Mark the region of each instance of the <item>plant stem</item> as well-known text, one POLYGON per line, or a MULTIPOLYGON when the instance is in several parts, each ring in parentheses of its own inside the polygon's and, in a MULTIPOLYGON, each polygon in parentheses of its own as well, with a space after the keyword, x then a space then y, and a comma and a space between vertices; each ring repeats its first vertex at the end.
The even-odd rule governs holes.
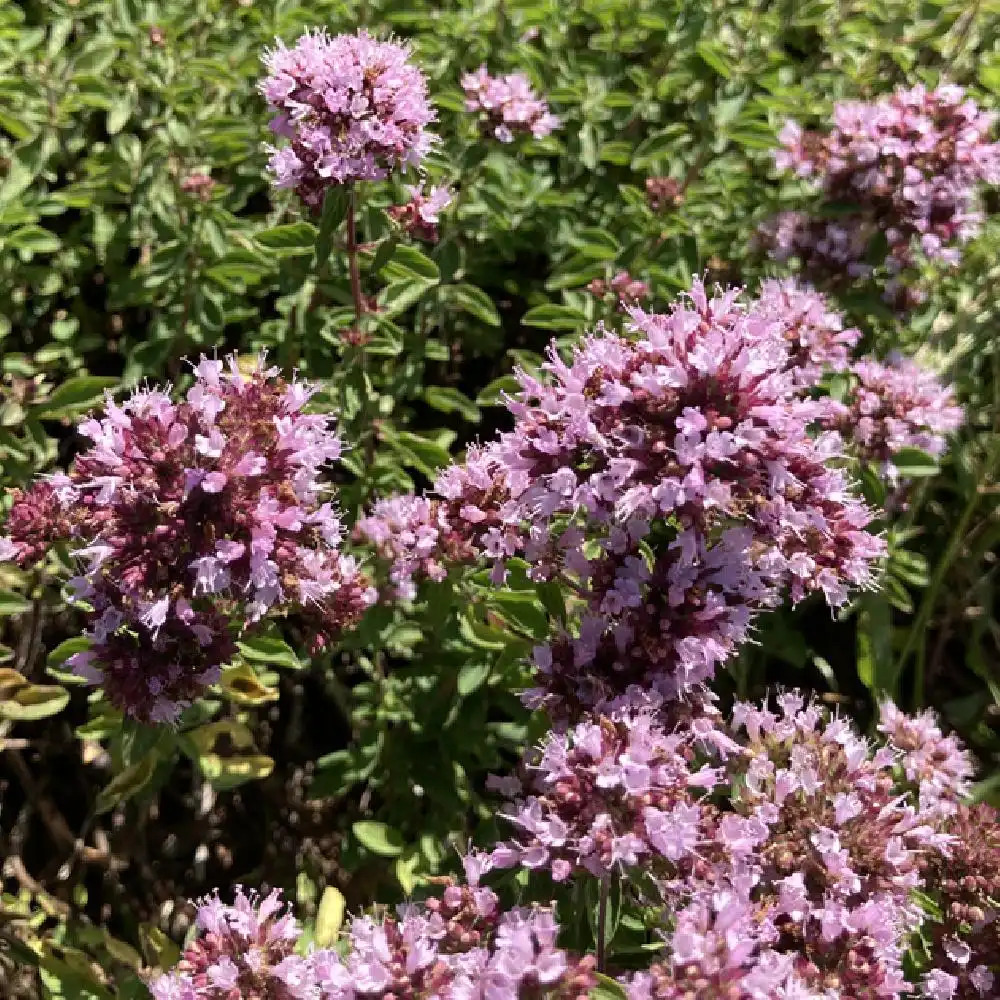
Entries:
POLYGON ((355 314, 355 326, 360 328, 361 318, 365 310, 361 291, 360 276, 358 262, 358 252, 356 218, 356 208, 357 204, 356 189, 352 186, 350 191, 346 221, 347 231, 347 244, 346 248, 348 255, 351 291, 355 314))
POLYGON ((924 704, 926 645, 923 639, 947 572, 966 541, 967 529, 983 495, 979 487, 991 477, 999 450, 995 438, 988 450, 965 507, 954 528, 946 548, 938 562, 910 630, 898 664, 898 677, 912 654, 916 653, 913 702, 915 709, 921 709, 924 704))
POLYGON ((606 969, 606 934, 607 912, 610 888, 610 874, 605 874, 601 880, 597 922, 596 961, 597 971, 603 974, 606 969))

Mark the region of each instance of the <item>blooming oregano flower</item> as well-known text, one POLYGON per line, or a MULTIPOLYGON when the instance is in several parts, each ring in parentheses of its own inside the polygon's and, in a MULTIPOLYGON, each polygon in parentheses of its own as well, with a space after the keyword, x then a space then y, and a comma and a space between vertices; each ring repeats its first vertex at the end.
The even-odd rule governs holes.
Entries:
POLYGON ((491 134, 504 143, 512 143, 517 133, 529 133, 536 139, 543 138, 560 126, 560 120, 550 112, 546 102, 537 96, 525 74, 515 73, 497 77, 490 76, 484 64, 477 71, 464 74, 461 81, 466 97, 466 110, 481 113, 491 134))
MULTIPOLYGON (((777 168, 817 182, 827 203, 855 206, 855 210, 832 219, 812 218, 801 213, 787 213, 763 227, 761 235, 780 260, 795 255, 812 278, 835 280, 870 273, 869 253, 874 235, 881 234, 887 242, 885 265, 891 277, 915 265, 918 256, 953 264, 960 258, 959 246, 976 234, 983 218, 975 203, 978 184, 1000 182, 1000 144, 988 141, 996 116, 979 108, 960 87, 946 84, 930 90, 922 85, 900 89, 874 102, 846 101, 835 105, 833 129, 827 133, 804 130, 793 121, 783 128, 775 161, 777 168)), ((886 294, 907 301, 904 283, 893 277, 886 294)))
POLYGON ((305 33, 290 49, 280 42, 263 57, 268 74, 259 87, 271 108, 278 112, 270 126, 277 135, 288 140, 288 145, 271 149, 269 168, 278 187, 294 189, 307 205, 318 211, 329 186, 384 178, 393 170, 418 166, 434 141, 427 128, 435 116, 428 98, 426 78, 410 61, 409 48, 394 41, 378 41, 362 29, 355 35, 328 36, 322 29, 305 33))
POLYGON ((217 893, 200 901, 196 916, 197 936, 184 951, 175 970, 155 977, 148 984, 153 1000, 245 1000, 312 1000, 317 994, 316 963, 320 955, 300 956, 294 950, 302 930, 282 902, 280 891, 276 890, 263 899, 237 886, 233 904, 224 904, 217 893))
POLYGON ((841 403, 830 402, 823 421, 826 426, 838 430, 860 458, 874 463, 895 484, 901 478, 892 458, 905 448, 917 448, 936 457, 944 452, 949 434, 962 426, 964 415, 950 389, 942 385, 935 375, 910 359, 894 358, 884 363, 869 357, 852 362, 849 370, 852 377, 845 399, 841 403))
POLYGON ((89 607, 91 649, 74 655, 69 662, 85 678, 102 685, 113 704, 142 720, 169 721, 206 686, 233 654, 233 637, 275 611, 298 613, 318 647, 355 621, 376 596, 352 558, 341 551, 341 522, 319 477, 323 466, 339 458, 341 446, 329 415, 304 412, 313 390, 300 381, 286 382, 260 362, 246 374, 232 357, 228 365, 202 357, 184 401, 176 404, 165 391, 143 389, 119 406, 109 396, 104 417, 86 419, 78 430, 91 442, 66 474, 50 476, 16 499, 8 522, 10 554, 23 563, 37 559, 48 545, 67 540, 83 568, 70 587, 89 607))
POLYGON ((200 904, 197 920, 199 935, 183 955, 176 969, 150 982, 153 1000, 386 1000, 421 997, 463 1000, 479 997, 495 1000, 584 1000, 595 984, 592 958, 575 959, 556 945, 558 926, 550 909, 537 908, 501 909, 496 895, 475 879, 483 864, 473 857, 467 861, 469 885, 449 884, 438 897, 405 906, 379 920, 362 915, 351 922, 342 948, 293 953, 300 933, 292 917, 282 913, 277 892, 258 904, 238 890, 234 907, 225 906, 216 896, 200 904))
POLYGON ((534 652, 540 683, 532 702, 592 704, 635 683, 672 697, 707 679, 745 637, 754 612, 777 603, 786 587, 795 601, 818 589, 833 605, 844 603, 850 586, 868 586, 884 544, 864 530, 873 515, 850 491, 839 435, 810 433, 827 405, 807 397, 799 364, 790 353, 803 328, 800 312, 741 300, 736 290, 710 297, 700 283, 666 315, 631 309, 631 330, 623 336, 600 329, 582 343, 568 363, 552 348, 543 378, 520 374, 521 391, 507 403, 515 421, 514 430, 468 452, 465 462, 440 473, 435 490, 447 502, 446 523, 475 543, 501 582, 507 559, 525 558, 534 580, 563 579, 584 605, 578 624, 534 652))

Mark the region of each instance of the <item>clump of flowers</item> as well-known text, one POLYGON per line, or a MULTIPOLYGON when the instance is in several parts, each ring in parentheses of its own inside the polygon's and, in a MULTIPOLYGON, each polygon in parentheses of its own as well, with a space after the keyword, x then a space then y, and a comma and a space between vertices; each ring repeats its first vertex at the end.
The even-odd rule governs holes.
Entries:
POLYGON ((929 855, 924 876, 928 893, 934 901, 936 912, 930 916, 930 969, 923 978, 922 994, 937 1000, 977 1000, 995 996, 1000 979, 1000 813, 988 804, 969 806, 962 804, 944 827, 951 840, 948 852, 929 855))
POLYGON ((872 238, 879 233, 887 242, 885 265, 891 276, 915 265, 918 256, 953 264, 960 260, 959 246, 977 233, 983 218, 975 203, 978 184, 1000 182, 1000 144, 988 141, 996 116, 979 108, 959 86, 943 85, 931 90, 919 84, 870 103, 849 101, 836 104, 833 127, 828 133, 809 131, 790 121, 782 131, 775 161, 778 168, 817 182, 828 204, 856 206, 856 210, 834 219, 815 218, 792 212, 776 220, 762 233, 779 258, 797 255, 808 273, 819 276, 832 266, 852 275, 865 274, 872 238))
POLYGON ((767 280, 762 283, 758 298, 760 309, 771 312, 782 326, 789 344, 789 363, 801 373, 805 384, 814 383, 826 370, 843 371, 849 364, 850 352, 862 337, 859 329, 850 327, 845 328, 842 317, 822 294, 790 278, 782 280, 767 280))
POLYGON ((317 966, 323 962, 323 952, 307 956, 297 955, 294 950, 302 930, 284 905, 277 890, 262 899, 237 887, 233 905, 223 903, 217 893, 198 904, 196 919, 197 936, 184 951, 176 968, 151 980, 148 985, 154 1000, 257 1000, 276 998, 291 1000, 317 996, 317 966))
POLYGON ((476 543, 502 581, 506 559, 522 555, 536 580, 560 579, 579 603, 579 626, 534 651, 540 687, 528 697, 534 703, 591 704, 634 683, 672 697, 708 679, 745 636, 754 611, 776 604, 787 589, 795 601, 818 589, 834 605, 845 602, 849 586, 868 586, 884 544, 864 530, 872 515, 850 490, 838 435, 809 433, 825 407, 802 393, 801 377, 790 361, 791 328, 798 322, 729 291, 709 297, 700 283, 666 315, 632 309, 628 336, 600 330, 585 340, 567 363, 553 347, 545 367, 547 380, 520 374, 521 392, 509 402, 515 429, 483 447, 469 449, 465 463, 442 472, 435 487, 446 502, 448 523, 476 543))
POLYGON ((668 209, 677 207, 683 199, 683 190, 680 182, 668 176, 654 176, 646 179, 645 186, 647 200, 651 209, 655 212, 660 212, 668 209))
POLYGON ((49 545, 64 540, 83 567, 71 585, 76 598, 89 606, 91 648, 68 661, 79 674, 102 686, 112 703, 142 720, 169 721, 216 677, 233 652, 233 637, 273 613, 298 613, 319 647, 356 621, 376 595, 352 558, 341 551, 341 522, 319 477, 323 466, 339 458, 341 446, 329 415, 304 412, 313 390, 300 381, 286 382, 260 362, 247 374, 241 371, 234 356, 227 365, 202 357, 184 401, 176 404, 165 391, 142 389, 120 406, 109 396, 104 417, 86 419, 78 429, 92 444, 76 458, 69 473, 50 477, 14 500, 4 549, 22 564, 37 559, 49 545))
POLYGON ((473 856, 466 865, 471 874, 469 885, 449 884, 439 896, 418 904, 408 904, 380 920, 364 916, 353 919, 342 949, 316 950, 300 956, 292 952, 300 932, 290 916, 275 917, 280 903, 275 893, 256 908, 240 891, 235 907, 226 907, 216 899, 205 901, 198 911, 199 937, 185 952, 177 968, 150 983, 154 1000, 284 1000, 382 1000, 423 996, 457 1000, 466 998, 584 1000, 596 983, 592 958, 575 959, 556 945, 558 926, 551 911, 543 908, 501 909, 493 891, 478 885, 475 877, 482 864, 473 856))
POLYGON ((648 298, 650 293, 649 287, 646 282, 632 277, 627 271, 618 271, 610 281, 598 278, 591 281, 587 286, 588 291, 597 298, 602 299, 610 294, 614 295, 621 307, 634 306, 648 298))
MULTIPOLYGON (((718 741, 709 715, 694 718, 682 730, 667 732, 652 706, 638 710, 622 709, 587 718, 565 731, 548 733, 537 753, 528 759, 523 782, 515 777, 493 778, 492 787, 515 798, 504 817, 518 829, 518 837, 495 846, 490 857, 494 867, 522 866, 531 869, 545 868, 557 882, 583 870, 597 876, 643 863, 647 866, 652 855, 675 863, 692 858, 711 836, 715 811, 703 801, 721 779, 712 767, 691 767, 698 734, 718 741)), ((727 738, 725 745, 737 749, 727 738)))
MULTIPOLYGON (((668 731, 652 708, 600 710, 563 733, 551 734, 528 763, 528 795, 521 795, 519 782, 501 778, 497 785, 517 798, 507 816, 519 830, 518 838, 493 849, 491 863, 549 870, 557 881, 583 871, 596 876, 637 865, 656 880, 670 925, 666 961, 630 982, 632 997, 826 996, 831 989, 853 996, 898 998, 912 989, 901 963, 914 932, 927 917, 915 902, 914 892, 938 893, 938 867, 947 866, 955 848, 955 827, 971 821, 959 801, 969 764, 955 739, 943 737, 930 715, 911 720, 887 708, 882 719, 892 739, 884 746, 867 742, 848 723, 791 691, 777 696, 776 707, 739 703, 726 724, 709 710, 668 731)), ((965 951, 970 970, 995 963, 995 903, 984 902, 993 889, 987 866, 999 834, 994 821, 944 891, 980 894, 975 929, 988 931, 965 951)))
POLYGON ((259 89, 277 115, 270 126, 277 135, 288 140, 288 145, 271 149, 269 168, 279 188, 293 188, 307 205, 318 211, 329 186, 384 178, 393 170, 418 166, 434 141, 427 128, 435 116, 429 101, 425 76, 410 61, 409 48, 394 41, 378 41, 363 30, 354 35, 330 36, 320 29, 304 34, 290 49, 280 42, 263 57, 268 74, 259 89))
POLYGON ((918 788, 921 802, 928 807, 935 802, 940 802, 943 808, 950 811, 970 794, 973 765, 969 755, 955 734, 944 735, 933 711, 929 710, 913 717, 904 713, 889 699, 880 704, 880 718, 878 729, 901 754, 900 764, 908 781, 918 788))
POLYGON ((402 494, 377 501, 367 515, 359 519, 356 525, 357 533, 373 545, 379 555, 389 566, 389 578, 394 594, 399 598, 412 600, 416 597, 416 583, 425 579, 440 581, 446 578, 449 566, 469 561, 474 554, 468 542, 449 524, 441 500, 402 494))
POLYGON ((869 247, 876 229, 860 216, 840 216, 835 219, 817 218, 800 211, 784 211, 762 223, 757 231, 754 242, 757 247, 765 247, 773 259, 783 263, 797 257, 805 277, 825 286, 838 286, 854 279, 872 276, 874 269, 868 258, 869 247))
POLYGON ((411 236, 429 242, 436 242, 438 238, 438 226, 440 215, 452 202, 452 191, 445 186, 432 186, 425 194, 419 186, 408 186, 407 191, 411 199, 403 205, 392 206, 389 210, 389 215, 411 236))
POLYGON ((935 456, 941 455, 946 448, 947 436, 962 425, 963 414, 950 389, 942 385, 936 376, 910 359, 898 358, 882 362, 869 357, 853 362, 850 368, 852 383, 842 403, 830 403, 824 422, 841 433, 858 456, 874 463, 895 483, 899 475, 892 458, 905 448, 916 448, 935 456))
POLYGON ((511 143, 518 133, 530 133, 536 140, 547 136, 560 125, 560 120, 550 112, 547 103, 535 93, 528 78, 522 72, 496 77, 490 76, 484 64, 477 71, 463 75, 461 83, 466 96, 466 110, 482 114, 489 132, 503 143, 511 143))

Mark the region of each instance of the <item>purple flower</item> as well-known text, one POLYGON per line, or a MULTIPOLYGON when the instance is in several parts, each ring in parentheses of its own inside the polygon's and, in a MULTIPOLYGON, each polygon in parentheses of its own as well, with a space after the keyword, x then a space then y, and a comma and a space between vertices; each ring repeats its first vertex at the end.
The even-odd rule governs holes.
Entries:
POLYGON ((808 384, 816 381, 826 370, 842 371, 849 365, 849 353, 861 338, 861 331, 856 328, 845 328, 842 317, 831 306, 824 295, 792 279, 764 281, 761 287, 758 298, 760 310, 772 313, 783 328, 789 344, 790 364, 801 372, 804 381, 808 384))
POLYGON ((766 302, 742 301, 735 290, 709 297, 700 282, 666 315, 630 310, 632 328, 628 337, 597 329, 566 362, 553 346, 542 379, 520 374, 521 391, 508 402, 515 429, 468 453, 464 464, 441 472, 436 484, 448 524, 476 545, 501 581, 509 558, 523 557, 534 580, 559 579, 581 599, 583 610, 575 625, 535 651, 539 685, 528 702, 570 712, 637 684, 674 697, 708 679, 744 638, 756 611, 778 604, 786 592, 796 601, 819 590, 833 606, 845 602, 849 587, 869 586, 884 543, 864 530, 872 515, 851 492, 838 435, 810 433, 827 407, 808 397, 801 362, 789 352, 810 337, 799 305, 783 310, 773 295, 766 302))
POLYGON ((150 981, 148 985, 154 1000, 266 1000, 271 997, 280 997, 284 1000, 318 1000, 315 964, 317 953, 306 958, 293 953, 301 931, 294 919, 284 908, 277 890, 263 899, 237 886, 233 904, 224 904, 217 894, 200 901, 196 919, 198 935, 185 950, 175 970, 150 981))
POLYGON ((504 143, 511 143, 517 133, 529 133, 536 139, 544 138, 561 125, 560 120, 550 112, 545 101, 536 95, 527 77, 519 72, 498 77, 490 77, 484 64, 476 72, 464 74, 461 81, 466 97, 466 110, 483 114, 487 127, 492 135, 504 143))
POLYGON ((936 376, 909 359, 893 359, 887 362, 865 357, 852 363, 848 369, 853 379, 844 403, 831 405, 824 417, 825 425, 840 432, 855 453, 865 460, 875 462, 893 484, 899 481, 900 475, 893 462, 893 457, 904 448, 917 448, 937 457, 944 452, 949 434, 960 427, 964 418, 963 410, 956 404, 951 390, 940 383, 936 376))
MULTIPOLYGON (((874 234, 883 234, 888 244, 885 267, 891 277, 913 267, 920 256, 954 265, 960 258, 958 247, 977 233, 983 218, 975 203, 978 184, 1000 182, 1000 144, 988 141, 996 116, 977 107, 958 86, 943 85, 931 91, 919 84, 869 103, 849 101, 835 105, 833 129, 826 133, 807 131, 790 121, 781 132, 775 159, 777 168, 814 181, 828 203, 855 206, 854 212, 828 219, 787 212, 764 226, 759 237, 779 260, 795 255, 810 276, 835 282, 869 273, 868 252, 874 234)), ((887 294, 903 305, 914 297, 897 276, 887 285, 887 294)))
POLYGON ((430 242, 436 242, 438 238, 438 225, 441 213, 452 203, 453 192, 447 186, 432 186, 425 194, 419 186, 406 186, 410 199, 406 204, 393 206, 389 210, 390 216, 399 223, 405 231, 415 238, 430 242))
POLYGON ((297 613, 320 645, 354 623, 376 597, 352 558, 340 551, 341 525, 320 476, 323 467, 340 456, 340 443, 328 415, 303 412, 312 390, 301 382, 286 383, 261 364, 245 375, 232 357, 229 365, 203 358, 195 369, 196 380, 180 404, 158 390, 140 390, 120 406, 108 397, 105 416, 85 419, 78 429, 92 443, 77 458, 69 473, 48 479, 17 499, 8 522, 13 550, 22 563, 37 558, 45 546, 65 539, 84 566, 71 586, 77 598, 89 603, 91 648, 70 658, 76 671, 103 687, 111 702, 136 718, 166 723, 217 677, 234 652, 233 638, 274 612, 297 613))
POLYGON ((315 210, 321 207, 326 190, 331 186, 384 178, 394 170, 418 166, 434 141, 426 129, 435 117, 429 101, 425 76, 409 62, 409 48, 393 41, 378 41, 363 30, 354 35, 329 36, 321 29, 303 34, 291 49, 280 42, 263 56, 268 74, 259 87, 271 108, 278 112, 271 125, 273 132, 289 141, 289 145, 271 151, 270 169, 278 187, 295 189, 304 202, 315 210))

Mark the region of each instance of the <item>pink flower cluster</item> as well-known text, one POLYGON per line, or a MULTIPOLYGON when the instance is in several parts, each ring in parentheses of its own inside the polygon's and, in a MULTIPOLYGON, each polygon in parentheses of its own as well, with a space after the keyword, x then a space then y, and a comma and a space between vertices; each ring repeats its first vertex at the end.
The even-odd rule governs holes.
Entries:
POLYGON ((884 544, 864 530, 872 515, 849 489, 838 435, 809 433, 826 406, 807 398, 789 353, 798 316, 786 318, 732 291, 710 297, 700 283, 668 314, 648 314, 633 308, 630 337, 600 331, 584 340, 568 363, 551 350, 544 381, 521 373, 521 392, 507 404, 515 419, 514 429, 485 446, 469 449, 465 463, 443 471, 435 489, 446 502, 448 523, 477 544, 500 582, 510 557, 524 557, 535 580, 559 579, 580 603, 580 627, 535 650, 540 684, 533 703, 589 705, 634 683, 674 696, 708 679, 746 635, 753 612, 778 603, 787 590, 795 601, 818 589, 833 606, 845 602, 849 586, 868 586, 884 544))
MULTIPOLYGON (((513 801, 508 817, 519 830, 518 839, 495 847, 491 864, 547 870, 559 881, 581 871, 595 875, 638 866, 656 881, 672 925, 668 940, 669 960, 630 982, 631 997, 902 997, 913 989, 901 962, 912 934, 928 918, 914 902, 914 892, 936 893, 939 882, 926 876, 928 858, 948 859, 970 762, 960 745, 942 735, 931 717, 909 720, 887 705, 882 728, 891 734, 887 745, 868 744, 844 719, 830 715, 793 692, 777 697, 777 707, 737 704, 729 725, 720 725, 711 713, 696 715, 670 732, 649 709, 594 714, 565 732, 550 735, 528 763, 530 794, 513 801), (900 770, 920 774, 920 792, 899 783, 900 770)), ((508 779, 497 784, 519 795, 518 785, 508 779)), ((980 957, 992 964, 988 941, 980 957)), ((957 875, 955 886, 973 884, 957 875)))
POLYGON ((618 271, 610 281, 598 278, 591 281, 587 286, 587 290, 597 298, 602 299, 610 294, 614 295, 623 311, 626 307, 635 305, 648 298, 650 293, 649 285, 642 280, 634 278, 626 271, 618 271))
POLYGON ((461 1000, 480 997, 492 1000, 584 1000, 595 984, 592 959, 575 959, 556 945, 558 927, 550 910, 539 908, 501 910, 495 893, 476 883, 477 860, 471 857, 467 866, 473 874, 469 885, 449 885, 439 897, 400 907, 397 914, 378 921, 366 916, 353 919, 343 949, 323 949, 296 956, 292 951, 300 933, 292 918, 278 915, 278 894, 273 894, 257 907, 238 890, 235 907, 223 906, 216 897, 201 904, 197 921, 200 937, 187 949, 177 968, 150 983, 153 1000, 388 1000, 421 997, 461 1000))
POLYGON ((373 546, 379 555, 389 566, 389 577, 395 597, 410 601, 416 597, 416 581, 426 579, 441 581, 447 576, 449 566, 465 563, 474 558, 474 550, 462 535, 458 534, 449 524, 441 500, 405 495, 378 500, 367 515, 359 519, 355 531, 373 546))
POLYGON ((758 297, 760 309, 772 314, 782 326, 789 345, 790 363, 800 374, 804 385, 814 384, 826 371, 843 371, 849 366, 850 352, 861 339, 861 331, 856 328, 845 328, 842 316, 832 308, 825 296, 793 279, 776 280, 772 279, 762 282, 758 297))
POLYGON ((8 524, 7 553, 22 562, 35 560, 56 541, 68 541, 84 570, 71 584, 76 597, 90 606, 90 648, 69 660, 81 676, 102 685, 112 703, 142 720, 169 721, 216 677, 233 652, 232 637, 275 611, 299 613, 319 645, 356 621, 376 596, 352 558, 341 552, 341 523, 319 478, 322 467, 340 457, 340 443, 328 415, 304 412, 313 390, 299 381, 287 383, 261 364, 243 374, 233 357, 228 365, 202 357, 183 403, 158 390, 139 390, 120 407, 109 396, 104 417, 87 419, 78 429, 92 444, 78 456, 69 473, 50 476, 15 501, 8 524))
POLYGON ((355 35, 330 36, 320 29, 302 35, 291 49, 280 43, 263 57, 268 73, 259 88, 276 115, 270 128, 290 144, 272 151, 269 166, 279 188, 294 188, 306 204, 318 211, 329 186, 385 178, 393 169, 418 166, 434 140, 426 128, 435 117, 428 99, 425 76, 409 62, 409 48, 393 41, 378 41, 362 30, 355 35))
POLYGON ((441 213, 451 204, 453 196, 451 190, 445 186, 433 186, 425 193, 419 186, 408 186, 407 191, 411 199, 403 205, 392 206, 389 210, 389 215, 408 233, 415 238, 434 243, 438 238, 438 225, 441 213))
POLYGON ((722 740, 722 750, 737 746, 715 729, 710 715, 699 715, 669 733, 652 706, 638 710, 624 709, 586 718, 566 731, 548 733, 537 753, 528 757, 523 781, 515 777, 491 778, 490 786, 514 798, 505 817, 519 830, 517 838, 499 844, 490 855, 492 865, 503 868, 519 865, 529 869, 545 868, 557 882, 583 871, 596 876, 641 864, 649 868, 651 857, 658 856, 676 862, 689 858, 710 836, 711 810, 704 809, 704 800, 720 781, 720 774, 711 767, 691 767, 699 734, 710 742, 722 740))
POLYGON ((826 426, 839 431, 859 457, 875 463, 895 483, 899 475, 892 458, 905 448, 916 448, 937 457, 944 452, 949 434, 960 427, 964 418, 963 411, 955 402, 951 390, 941 384, 935 375, 909 359, 897 358, 884 363, 867 357, 851 363, 852 381, 845 400, 839 404, 831 401, 823 419, 826 426))
POLYGON ((817 181, 827 202, 855 209, 841 218, 822 220, 796 214, 785 216, 769 228, 777 257, 799 256, 806 270, 821 274, 832 265, 851 274, 865 273, 872 236, 882 233, 888 244, 886 267, 892 275, 915 264, 917 249, 927 258, 954 264, 960 259, 958 246, 977 233, 982 217, 976 206, 976 185, 1000 182, 1000 144, 988 141, 996 116, 979 108, 958 86, 944 85, 931 89, 918 85, 873 102, 847 101, 835 105, 833 129, 827 133, 807 131, 790 121, 780 135, 781 147, 774 158, 778 168, 817 181))
POLYGON ((550 112, 545 101, 536 95, 527 77, 519 72, 497 77, 490 76, 484 64, 476 72, 464 74, 461 81, 466 97, 466 110, 483 114, 490 133, 502 142, 510 144, 518 133, 529 133, 536 139, 543 138, 560 126, 560 120, 550 112))
POLYGON ((1000 812, 988 805, 969 806, 962 804, 944 827, 952 840, 947 854, 938 853, 928 856, 924 877, 938 911, 936 920, 925 931, 925 940, 929 938, 930 967, 923 977, 921 994, 934 1000, 978 1000, 995 997, 1000 989, 1000 812))
POLYGON ((237 886, 233 905, 224 904, 217 894, 200 901, 196 918, 197 936, 185 950, 176 968, 151 980, 148 985, 154 1000, 270 1000, 276 996, 286 1000, 314 1000, 319 970, 328 958, 326 953, 318 952, 306 957, 296 954, 294 948, 302 931, 293 916, 285 909, 278 890, 261 899, 237 886))

